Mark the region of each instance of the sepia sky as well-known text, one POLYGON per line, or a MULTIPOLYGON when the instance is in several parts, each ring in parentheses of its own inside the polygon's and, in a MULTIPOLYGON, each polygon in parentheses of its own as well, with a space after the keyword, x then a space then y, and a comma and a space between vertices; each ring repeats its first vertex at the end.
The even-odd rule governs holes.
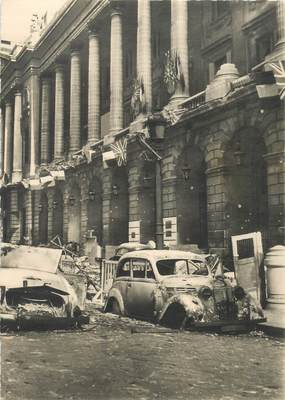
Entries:
POLYGON ((62 7, 68 0, 0 0, 1 20, 0 22, 1 26, 1 39, 8 40, 15 42, 21 42, 29 35, 32 15, 35 14, 43 15, 47 10, 47 21, 49 22, 56 11, 62 7))

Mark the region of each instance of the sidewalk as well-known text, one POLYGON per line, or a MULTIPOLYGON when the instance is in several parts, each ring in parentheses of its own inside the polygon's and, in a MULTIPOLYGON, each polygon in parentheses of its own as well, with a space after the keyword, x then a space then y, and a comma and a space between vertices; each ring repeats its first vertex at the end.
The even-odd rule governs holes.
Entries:
POLYGON ((262 323, 257 326, 265 333, 272 336, 279 337, 283 337, 285 338, 285 310, 280 308, 280 310, 276 309, 265 309, 264 312, 266 319, 267 317, 267 322, 262 323))

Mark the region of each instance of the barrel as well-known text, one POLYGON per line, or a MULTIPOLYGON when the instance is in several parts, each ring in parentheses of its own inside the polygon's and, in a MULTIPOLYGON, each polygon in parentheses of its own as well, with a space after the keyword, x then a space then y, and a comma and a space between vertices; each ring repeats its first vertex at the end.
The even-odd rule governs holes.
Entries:
POLYGON ((267 271, 266 273, 267 283, 267 301, 272 307, 273 305, 280 306, 285 305, 285 246, 279 245, 271 248, 266 255, 265 259, 265 263, 267 271))

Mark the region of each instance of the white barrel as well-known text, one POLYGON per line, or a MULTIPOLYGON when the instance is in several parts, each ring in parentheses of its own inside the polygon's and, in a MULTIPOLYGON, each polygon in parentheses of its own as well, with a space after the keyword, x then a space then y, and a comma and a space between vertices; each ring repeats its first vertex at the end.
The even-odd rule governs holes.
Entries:
POLYGON ((271 248, 266 255, 265 260, 265 264, 267 268, 267 291, 268 297, 267 302, 270 303, 282 305, 285 305, 285 246, 278 245, 271 248))

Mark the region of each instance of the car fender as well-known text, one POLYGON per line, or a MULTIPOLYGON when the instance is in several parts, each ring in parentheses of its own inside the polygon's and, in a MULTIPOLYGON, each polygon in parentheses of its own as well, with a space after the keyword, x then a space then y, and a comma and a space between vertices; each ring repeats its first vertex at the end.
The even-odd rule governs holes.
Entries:
POLYGON ((162 308, 158 318, 158 321, 162 320, 165 315, 170 308, 172 304, 177 304, 181 305, 184 309, 188 318, 192 317, 195 320, 199 320, 201 319, 201 315, 203 315, 203 310, 204 308, 202 303, 198 297, 190 294, 176 294, 169 298, 162 308))
POLYGON ((115 299, 118 303, 120 308, 121 314, 124 315, 125 313, 125 309, 123 300, 122 296, 120 292, 117 288, 112 288, 109 293, 108 296, 108 297, 105 303, 103 311, 106 312, 107 312, 109 304, 111 299, 115 299))

